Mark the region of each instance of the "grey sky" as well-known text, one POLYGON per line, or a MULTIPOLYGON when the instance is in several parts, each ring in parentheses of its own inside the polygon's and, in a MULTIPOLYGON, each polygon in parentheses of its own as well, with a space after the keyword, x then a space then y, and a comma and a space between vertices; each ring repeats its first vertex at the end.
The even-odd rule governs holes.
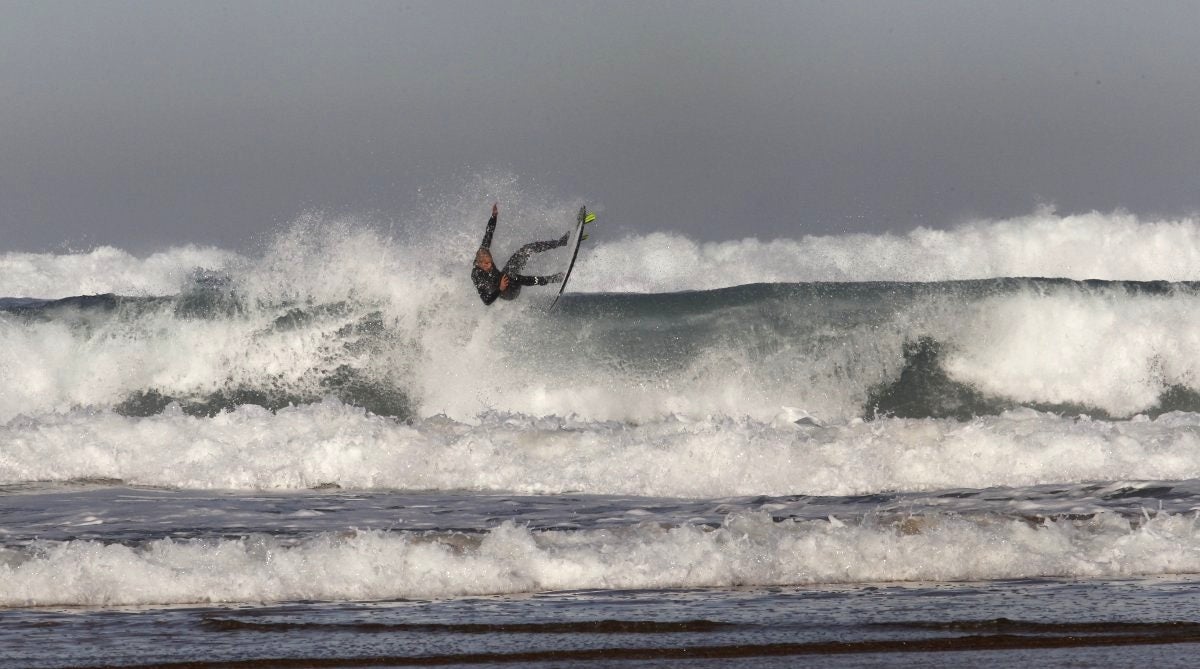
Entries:
POLYGON ((0 250, 36 250, 111 244, 139 251, 186 242, 242 247, 309 207, 401 217, 421 194, 453 191, 478 170, 505 170, 550 193, 602 203, 609 219, 628 231, 680 230, 703 240, 950 226, 968 216, 1013 216, 1050 201, 1064 211, 1124 208, 1143 215, 1181 215, 1200 210, 1200 50, 1195 47, 1200 3, 1008 2, 174 2, 0 2, 0 250))

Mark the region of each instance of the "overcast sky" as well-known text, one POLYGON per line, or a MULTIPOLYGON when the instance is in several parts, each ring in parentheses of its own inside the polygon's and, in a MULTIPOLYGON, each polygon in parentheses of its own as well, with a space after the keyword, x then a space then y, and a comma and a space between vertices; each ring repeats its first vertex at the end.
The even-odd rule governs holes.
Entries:
POLYGON ((1200 52, 1200 2, 558 2, 171 2, 0 2, 0 251, 81 248, 106 243, 137 251, 189 242, 241 248, 309 208, 400 218, 418 197, 453 190, 481 170, 505 171, 562 199, 581 198, 604 205, 607 219, 630 231, 677 230, 704 240, 946 227, 969 217, 1020 216, 1047 202, 1066 212, 1122 208, 1148 216, 1186 215, 1200 209, 1200 52))

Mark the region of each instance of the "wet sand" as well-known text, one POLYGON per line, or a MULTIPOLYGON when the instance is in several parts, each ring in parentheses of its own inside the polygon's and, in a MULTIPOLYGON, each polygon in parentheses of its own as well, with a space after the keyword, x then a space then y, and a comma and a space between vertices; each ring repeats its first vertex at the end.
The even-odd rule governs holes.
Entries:
POLYGON ((144 667, 245 669, 267 667, 544 666, 567 667, 667 666, 899 666, 904 665, 1002 667, 1153 663, 1159 666, 1189 666, 1200 646, 1200 592, 1192 578, 1111 581, 1037 580, 981 583, 889 584, 838 587, 668 591, 596 591, 434 601, 366 603, 303 603, 215 608, 0 610, 0 651, 5 667, 144 667))

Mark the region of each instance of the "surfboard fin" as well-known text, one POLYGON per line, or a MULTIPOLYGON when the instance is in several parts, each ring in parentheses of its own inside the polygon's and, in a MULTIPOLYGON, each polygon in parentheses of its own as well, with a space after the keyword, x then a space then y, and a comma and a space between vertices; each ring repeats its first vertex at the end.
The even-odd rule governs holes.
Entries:
MULTIPOLYGON (((589 212, 587 212, 586 207, 581 207, 579 215, 580 228, 582 232, 583 226, 596 220, 596 214, 589 212)), ((588 239, 589 234, 583 233, 579 240, 581 242, 588 239)))

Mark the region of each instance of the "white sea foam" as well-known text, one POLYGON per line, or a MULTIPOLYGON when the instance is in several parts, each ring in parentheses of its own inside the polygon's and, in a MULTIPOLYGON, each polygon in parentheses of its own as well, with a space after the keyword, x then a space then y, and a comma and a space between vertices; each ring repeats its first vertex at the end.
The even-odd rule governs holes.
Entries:
POLYGON ((655 233, 608 240, 597 230, 595 243, 584 253, 572 286, 578 291, 657 292, 708 289, 755 283, 825 281, 931 281, 1026 276, 1124 280, 1194 280, 1200 277, 1200 221, 1195 219, 1145 220, 1124 212, 1061 215, 1045 207, 1026 216, 1002 220, 976 220, 948 229, 919 228, 903 234, 806 235, 795 239, 760 240, 756 239, 701 243, 677 233, 655 233))
POLYGON ((240 256, 232 252, 209 247, 182 246, 137 258, 124 250, 103 246, 89 251, 59 254, 45 253, 0 253, 0 297, 23 297, 53 299, 73 296, 112 293, 131 296, 169 295, 178 293, 197 268, 218 271, 239 263, 240 256))
POLYGON ((773 521, 765 514, 739 514, 729 517, 718 529, 684 526, 667 528, 651 523, 615 530, 534 532, 507 522, 479 538, 461 535, 400 535, 369 531, 326 534, 296 544, 263 536, 235 540, 155 541, 136 547, 87 541, 53 542, 0 552, 0 606, 99 605, 146 605, 303 600, 374 600, 592 589, 651 589, 879 582, 977 580, 1041 577, 1119 577, 1200 572, 1200 538, 1194 517, 1165 514, 1137 523, 1106 514, 1087 521, 1051 521, 1038 525, 996 516, 969 518, 946 515, 914 517, 896 525, 850 524, 834 521, 773 521))
POLYGON ((331 483, 351 488, 613 494, 707 498, 743 495, 844 495, 893 490, 916 491, 959 487, 1022 486, 1083 480, 1176 480, 1200 477, 1200 415, 1179 413, 1125 422, 1079 420, 1023 410, 961 423, 950 420, 883 419, 822 427, 794 425, 784 417, 774 424, 749 420, 668 418, 637 425, 567 419, 492 415, 470 424, 437 417, 408 424, 374 416, 332 400, 321 404, 285 409, 276 414, 250 406, 208 418, 191 418, 175 411, 139 420, 104 412, 19 419, 0 429, 0 482, 119 479, 131 484, 198 489, 300 489, 331 483))
POLYGON ((954 348, 944 363, 947 371, 955 378, 988 393, 1027 402, 1074 403, 1103 409, 1117 416, 1127 416, 1153 407, 1165 389, 1172 386, 1200 387, 1200 295, 1129 296, 1119 291, 1062 290, 1050 294, 1036 294, 1030 291, 986 299, 972 305, 949 338, 954 348))

